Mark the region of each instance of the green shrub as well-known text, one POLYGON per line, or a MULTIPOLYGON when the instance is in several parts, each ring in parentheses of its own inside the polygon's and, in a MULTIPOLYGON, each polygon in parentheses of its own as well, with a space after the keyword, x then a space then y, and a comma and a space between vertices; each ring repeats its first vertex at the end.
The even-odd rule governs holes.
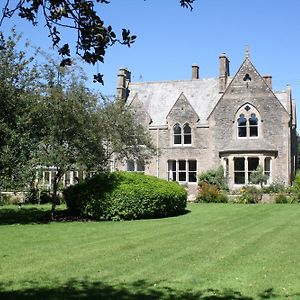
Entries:
POLYGON ((244 186, 240 191, 241 194, 240 195, 237 201, 237 203, 248 204, 252 204, 260 202, 262 198, 262 190, 257 188, 253 186, 244 186))
POLYGON ((279 194, 275 196, 275 202, 278 203, 283 204, 290 203, 289 199, 286 194, 282 193, 279 193, 279 194))
POLYGON ((222 166, 220 166, 216 169, 211 169, 207 171, 203 172, 199 175, 198 180, 199 186, 204 183, 215 186, 219 189, 222 190, 228 190, 227 180, 226 179, 224 175, 224 170, 222 166))
POLYGON ((274 193, 284 193, 289 191, 289 188, 287 187, 282 183, 278 183, 274 182, 275 183, 272 183, 268 186, 263 187, 263 193, 273 194, 274 193))
POLYGON ((199 188, 198 193, 196 198, 196 202, 215 203, 227 203, 228 201, 226 194, 216 186, 205 182, 203 182, 203 183, 199 185, 199 188))
POLYGON ((187 195, 185 189, 175 182, 169 182, 155 177, 133 172, 114 172, 112 173, 102 173, 74 186, 68 187, 64 192, 64 198, 69 209, 82 215, 91 217, 100 220, 124 220, 165 217, 170 216, 177 215, 185 211, 187 195))
POLYGON ((202 202, 213 203, 211 202, 220 203, 225 203, 229 201, 225 193, 224 195, 224 190, 228 190, 227 182, 224 176, 224 170, 221 165, 218 169, 212 169, 201 173, 198 178, 198 185, 199 185, 197 197, 196 198, 196 202, 202 202))

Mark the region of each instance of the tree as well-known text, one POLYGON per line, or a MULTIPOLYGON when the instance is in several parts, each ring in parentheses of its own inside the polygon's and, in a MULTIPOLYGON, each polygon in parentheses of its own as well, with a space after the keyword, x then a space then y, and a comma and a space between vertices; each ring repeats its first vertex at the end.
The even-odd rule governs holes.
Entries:
POLYGON ((262 188, 264 183, 266 183, 268 179, 268 176, 264 174, 264 170, 262 166, 260 165, 259 165, 256 170, 251 173, 250 178, 250 182, 253 184, 259 184, 261 187, 262 188))
MULTIPOLYGON (((16 3, 11 0, 6 0, 0 21, 0 27, 5 18, 11 18, 16 12, 19 17, 29 21, 34 26, 38 25, 37 18, 38 14, 42 14, 44 22, 48 29, 54 47, 57 47, 59 53, 62 57, 61 66, 72 65, 70 43, 61 41, 61 28, 67 28, 75 31, 77 35, 76 45, 75 49, 77 55, 90 64, 94 64, 98 62, 103 63, 106 49, 116 43, 120 43, 130 47, 137 37, 131 34, 130 30, 126 29, 122 29, 122 33, 120 39, 114 32, 111 25, 106 26, 100 15, 98 14, 96 9, 100 4, 105 5, 109 4, 111 0, 18 0, 16 3)), ((192 3, 196 0, 179 0, 180 6, 192 9, 192 3)), ((99 73, 94 76, 94 82, 99 82, 103 84, 103 75, 99 73)))
POLYGON ((1 32, 0 35, 0 130, 0 189, 10 189, 23 188, 25 183, 32 176, 33 170, 31 166, 32 155, 39 135, 39 130, 35 124, 33 112, 37 96, 37 89, 39 75, 36 66, 32 65, 33 61, 33 57, 26 57, 26 52, 16 50, 19 41, 21 37, 13 30, 10 37, 6 40, 1 32))

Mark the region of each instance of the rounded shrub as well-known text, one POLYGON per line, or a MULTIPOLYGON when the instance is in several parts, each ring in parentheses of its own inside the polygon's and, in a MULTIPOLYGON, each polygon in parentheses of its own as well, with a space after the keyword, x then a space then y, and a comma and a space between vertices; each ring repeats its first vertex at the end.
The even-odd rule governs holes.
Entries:
POLYGON ((101 173, 83 182, 68 188, 64 191, 64 198, 69 209, 74 212, 99 220, 126 220, 165 217, 181 214, 185 211, 187 198, 187 191, 176 182, 170 182, 140 173, 128 172, 113 172, 111 173, 101 173))

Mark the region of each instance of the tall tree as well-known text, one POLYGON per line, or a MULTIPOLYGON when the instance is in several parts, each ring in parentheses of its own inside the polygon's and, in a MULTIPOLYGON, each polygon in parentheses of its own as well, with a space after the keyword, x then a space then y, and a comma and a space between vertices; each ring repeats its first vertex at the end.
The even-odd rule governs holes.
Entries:
POLYGON ((38 79, 39 77, 37 69, 33 64, 33 57, 27 58, 26 51, 18 51, 17 47, 20 37, 13 29, 11 36, 6 40, 1 32, 0 35, 0 188, 14 188, 23 187, 25 182, 32 173, 32 169, 30 163, 37 139, 38 139, 39 131, 34 121, 35 117, 32 115, 34 104, 38 97, 37 90, 38 79))
MULTIPOLYGON (((136 36, 131 34, 130 30, 126 29, 122 29, 121 37, 117 37, 116 33, 113 30, 111 25, 105 25, 104 21, 97 11, 100 5, 106 5, 110 3, 110 0, 20 0, 16 1, 8 0, 4 0, 5 2, 2 17, 0 20, 0 27, 5 18, 10 18, 16 13, 20 17, 29 21, 35 26, 38 25, 37 16, 42 15, 45 24, 49 31, 49 35, 52 40, 53 46, 57 47, 59 53, 62 57, 61 66, 72 64, 71 57, 70 43, 61 40, 61 28, 67 28, 75 31, 77 35, 76 48, 75 53, 88 63, 93 64, 97 62, 103 63, 106 49, 116 43, 120 43, 129 46, 136 40, 136 36)), ((181 6, 192 9, 192 5, 195 0, 178 0, 181 6)), ((103 84, 103 75, 99 73, 94 75, 94 80, 103 84)))

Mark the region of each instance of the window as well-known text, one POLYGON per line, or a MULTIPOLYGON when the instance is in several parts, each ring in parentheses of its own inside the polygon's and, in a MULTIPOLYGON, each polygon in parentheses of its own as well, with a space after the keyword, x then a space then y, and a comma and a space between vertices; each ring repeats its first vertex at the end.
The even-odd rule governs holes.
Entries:
POLYGON ((258 120, 256 116, 256 114, 252 113, 250 118, 249 119, 249 129, 250 137, 257 137, 258 135, 258 120))
POLYGON ((132 171, 140 172, 144 172, 145 170, 145 164, 144 160, 136 160, 130 159, 128 160, 127 161, 127 171, 134 172, 132 171))
POLYGON ((197 161, 195 160, 177 160, 179 161, 173 160, 169 160, 168 163, 168 179, 173 181, 186 182, 197 182, 197 161))
POLYGON ((257 157, 248 157, 248 182, 251 183, 251 175, 257 168, 259 164, 259 158, 257 157))
POLYGON ((270 157, 266 157, 265 159, 264 166, 265 167, 264 174, 268 177, 267 182, 268 183, 270 183, 271 179, 271 159, 270 157))
POLYGON ((190 128, 189 124, 185 124, 184 127, 184 144, 191 144, 192 139, 191 134, 191 126, 190 128))
POLYGON ((241 114, 239 117, 238 122, 238 136, 241 137, 246 137, 247 135, 247 120, 244 115, 245 114, 241 114))
POLYGON ((181 128, 179 124, 177 124, 179 123, 175 124, 174 129, 174 144, 180 144, 182 143, 181 134, 181 128))
POLYGON ((249 104, 247 104, 242 107, 241 107, 237 113, 237 118, 236 116, 237 124, 237 136, 240 138, 255 138, 259 136, 259 119, 257 110, 249 104))
POLYGON ((188 123, 184 124, 183 129, 183 131, 180 125, 181 124, 176 123, 173 128, 173 143, 176 145, 180 145, 185 144, 183 145, 188 145, 192 143, 192 130, 188 123))
POLYGON ((243 157, 235 157, 234 160, 234 183, 237 184, 245 184, 245 158, 243 157))

